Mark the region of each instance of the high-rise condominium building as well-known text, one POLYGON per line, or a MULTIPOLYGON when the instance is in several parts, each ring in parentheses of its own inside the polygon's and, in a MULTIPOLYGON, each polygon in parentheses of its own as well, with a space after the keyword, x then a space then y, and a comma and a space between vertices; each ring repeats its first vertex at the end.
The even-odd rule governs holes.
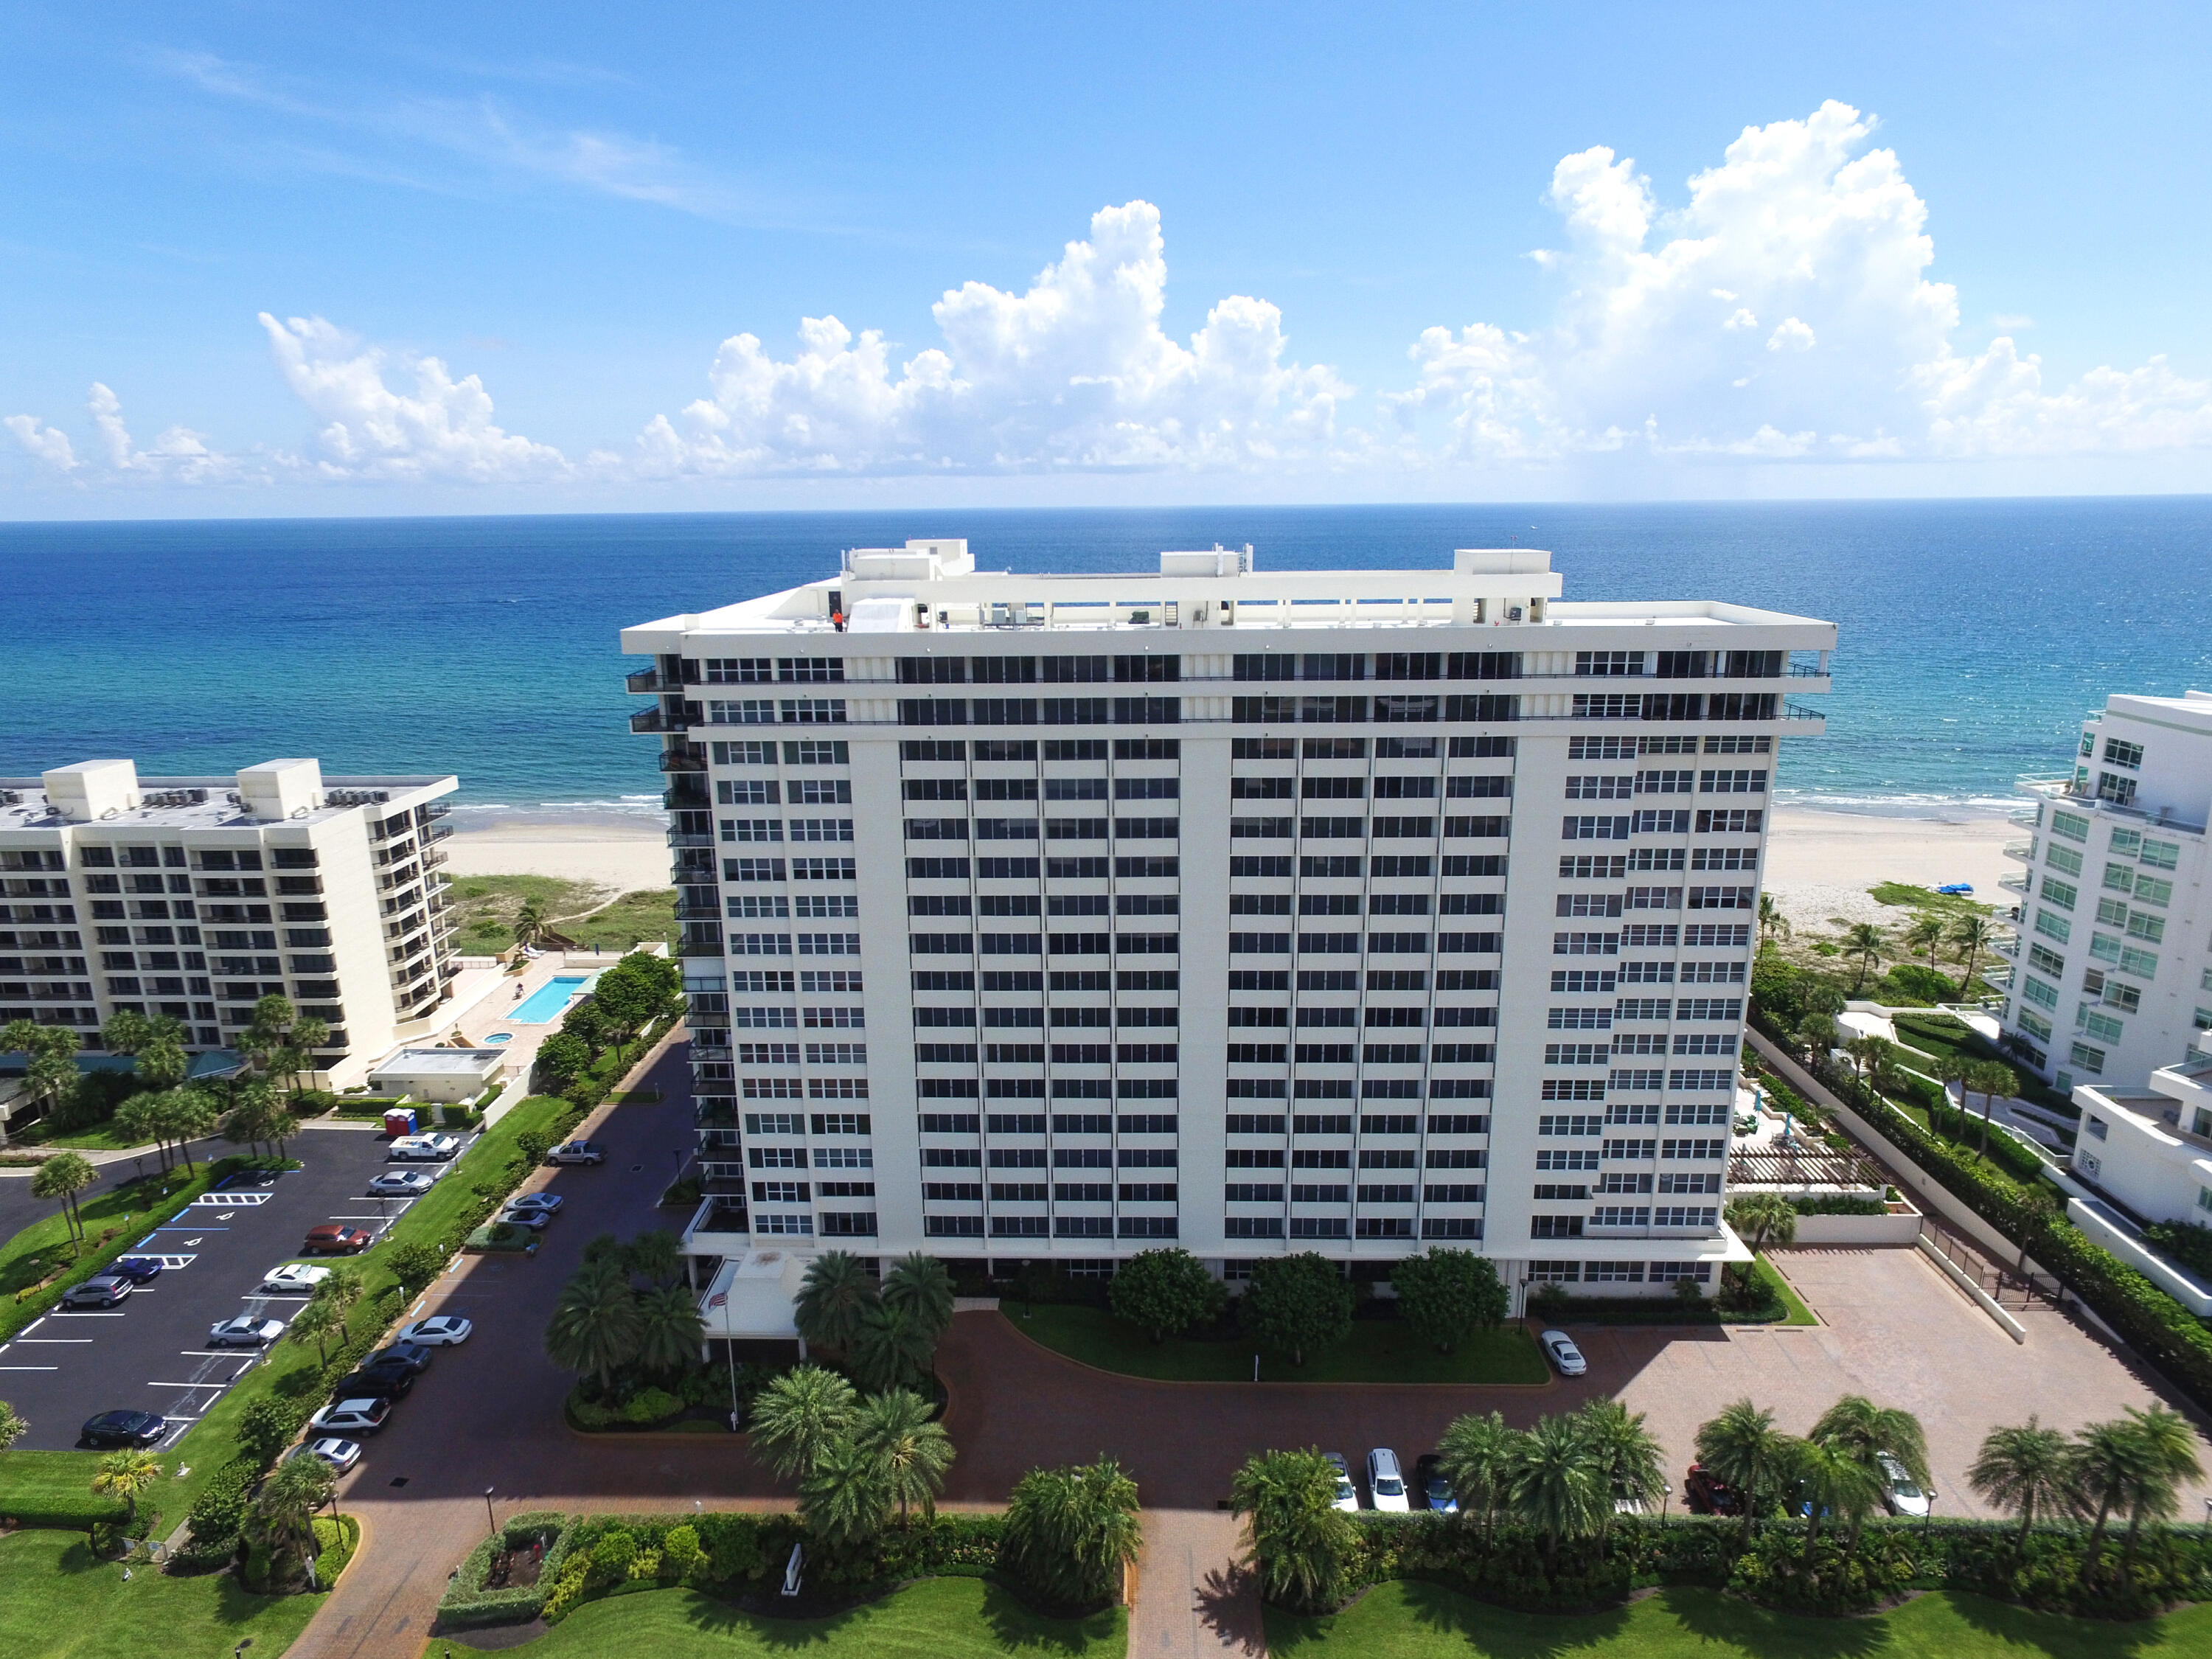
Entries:
POLYGON ((106 1016, 123 1010, 178 1019, 194 1049, 230 1045, 263 995, 280 994, 331 1029, 316 1071, 334 1086, 350 1086, 398 1041, 431 1030, 457 970, 437 842, 450 832, 440 799, 459 787, 454 776, 324 778, 315 759, 277 759, 227 777, 139 778, 132 761, 107 758, 52 769, 37 779, 0 779, 0 1023, 19 1018, 76 1028, 90 1049, 106 1016))
POLYGON ((840 574, 801 587, 624 630, 624 650, 653 659, 628 685, 656 699, 632 728, 661 736, 690 1002, 702 1163, 720 1188, 688 1236, 695 1255, 736 1254, 769 1243, 1097 1266, 1171 1240, 1234 1273, 1261 1255, 1308 1249, 1379 1262, 1441 1241, 1486 1250, 1518 1275, 1632 1288, 1710 1275, 1733 1248, 1720 1223, 1734 1086, 1778 744, 1822 728, 1785 690, 1825 691, 1832 624, 1710 601, 1565 605, 1544 551, 1461 551, 1449 570, 1255 573, 1249 550, 1162 554, 1158 574, 1039 576, 976 573, 963 541, 848 553, 840 574))
POLYGON ((2212 1028, 2212 909, 2206 906, 2208 815, 2212 815, 2212 693, 2191 690, 2180 698, 2114 695, 2084 722, 2072 774, 2021 785, 2039 802, 2028 818, 2035 835, 2006 849, 2029 868, 2005 883, 2021 896, 2018 939, 2001 947, 2014 966, 2002 1023, 2035 1068, 2061 1090, 2094 1080, 2140 1088, 2154 1071, 2186 1061, 2197 1032, 2212 1028))

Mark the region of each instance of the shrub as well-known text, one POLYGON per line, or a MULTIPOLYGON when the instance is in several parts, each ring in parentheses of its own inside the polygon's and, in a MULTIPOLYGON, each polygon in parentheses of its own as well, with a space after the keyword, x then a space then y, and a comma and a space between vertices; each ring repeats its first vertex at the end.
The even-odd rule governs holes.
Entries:
POLYGON ((439 1605, 438 1617, 441 1627, 452 1629, 525 1621, 538 1616, 552 1589, 567 1570, 580 1572, 586 1564, 580 1559, 568 1569, 576 1522, 556 1511, 529 1511, 509 1517, 495 1535, 483 1540, 457 1570, 439 1605), (545 1550, 537 1585, 491 1589, 484 1588, 494 1556, 499 1552, 526 1548, 542 1544, 545 1550))
POLYGON ((1880 1215, 1887 1213, 1887 1206, 1881 1200, 1838 1194, 1799 1194, 1789 1200, 1793 1208, 1799 1215, 1880 1215))
POLYGON ((1110 1307, 1116 1316, 1145 1330, 1154 1343, 1219 1316, 1225 1302, 1225 1290, 1187 1249, 1170 1248, 1139 1252, 1121 1265, 1110 1281, 1110 1307))
POLYGON ((623 1581, 638 1556, 638 1547, 635 1536, 626 1528, 617 1527, 607 1531, 591 1547, 589 1578, 595 1587, 623 1581))
POLYGON ((695 1575, 706 1560, 696 1526, 684 1523, 672 1528, 664 1540, 662 1550, 662 1566, 665 1576, 688 1580, 695 1575))
POLYGON ((349 1516, 316 1516, 313 1522, 316 1561, 317 1581, 323 1589, 331 1588, 348 1564, 358 1544, 359 1523, 349 1516))
POLYGON ((706 1575, 709 1582, 722 1583, 756 1574, 763 1565, 759 1525, 755 1517, 748 1515, 717 1515, 702 1516, 695 1523, 696 1535, 707 1552, 706 1575))
POLYGON ((658 1387, 649 1387, 637 1391, 622 1409, 621 1414, 623 1421, 641 1425, 660 1422, 675 1417, 684 1409, 684 1401, 675 1395, 658 1387))

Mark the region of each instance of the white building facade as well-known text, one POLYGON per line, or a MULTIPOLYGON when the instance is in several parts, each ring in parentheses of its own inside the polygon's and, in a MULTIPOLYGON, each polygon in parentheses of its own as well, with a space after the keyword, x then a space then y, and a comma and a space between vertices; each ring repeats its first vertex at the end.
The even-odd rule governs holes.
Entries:
POLYGON ((1825 690, 1832 624, 1713 602, 1564 605, 1546 552, 1465 550, 1448 570, 1255 573, 1249 550, 1162 555, 1160 574, 1110 577, 978 574, 960 541, 849 553, 839 575, 787 592, 624 630, 623 650, 654 659, 629 685, 658 700, 632 726, 663 738, 704 1170, 716 1186, 686 1237, 695 1255, 781 1245, 1097 1267, 1171 1241, 1235 1274, 1258 1255, 1304 1250, 1377 1264, 1438 1243, 1483 1249, 1515 1280, 1662 1291, 1741 1252, 1719 1221, 1734 1091, 1778 745, 1823 726, 1785 693, 1825 690))
POLYGON ((2016 1052, 2059 1089, 2095 1080, 2138 1090, 2154 1070, 2183 1061, 2200 1032, 2212 1026, 2212 908, 2207 908, 2208 815, 2212 813, 2212 694, 2191 690, 2180 699, 2114 694, 2083 723, 2075 770, 2068 777, 2023 783, 2039 802, 2030 817, 2034 836, 2007 849, 2027 868, 2006 884, 2021 895, 2018 939, 2002 948, 2014 966, 2002 1021, 2016 1052))
POLYGON ((132 761, 112 758, 54 769, 34 779, 0 779, 0 1024, 19 1018, 73 1028, 90 1050, 107 1015, 123 1010, 178 1019, 194 1050, 232 1045, 263 995, 281 994, 331 1029, 315 1069, 328 1086, 349 1087, 397 1042, 433 1030, 456 974, 439 841, 450 832, 441 799, 459 787, 454 776, 327 778, 313 759, 277 759, 227 777, 139 778, 132 761))
POLYGON ((2142 1087, 2077 1085, 2072 1097, 2083 1111, 2081 1132, 2070 1159, 2073 1170, 2145 1222, 2181 1221, 2212 1225, 2212 1036, 2179 1064, 2153 1070, 2142 1087))

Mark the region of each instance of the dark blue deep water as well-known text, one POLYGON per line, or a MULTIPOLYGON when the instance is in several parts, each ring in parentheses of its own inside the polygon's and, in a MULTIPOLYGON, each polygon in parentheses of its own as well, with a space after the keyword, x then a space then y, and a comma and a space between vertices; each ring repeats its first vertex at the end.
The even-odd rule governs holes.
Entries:
POLYGON ((2115 689, 2168 695, 2212 684, 2212 497, 1942 502, 991 511, 0 525, 0 584, 10 626, 0 670, 0 774, 18 775, 89 756, 131 756, 146 773, 221 773, 278 755, 318 755, 331 772, 456 771, 467 802, 515 805, 657 804, 653 741, 628 735, 618 628, 829 574, 842 547, 965 535, 983 568, 1148 571, 1160 549, 1255 543, 1261 568, 1446 567, 1453 547, 1520 544, 1551 548, 1569 600, 1711 597, 1834 620, 1841 629, 1827 739, 1790 744, 1779 781, 1799 796, 1901 805, 2003 798, 2017 775, 2063 770, 2081 714, 2115 689))

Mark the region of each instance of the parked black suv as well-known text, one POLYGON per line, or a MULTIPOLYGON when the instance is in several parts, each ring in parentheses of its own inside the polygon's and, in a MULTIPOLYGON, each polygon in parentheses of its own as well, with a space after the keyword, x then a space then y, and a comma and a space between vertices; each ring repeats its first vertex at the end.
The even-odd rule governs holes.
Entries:
POLYGON ((374 1371, 362 1370, 349 1375, 338 1382, 331 1391, 331 1398, 336 1401, 367 1398, 379 1398, 397 1401, 410 1392, 416 1381, 412 1372, 390 1370, 374 1371))

